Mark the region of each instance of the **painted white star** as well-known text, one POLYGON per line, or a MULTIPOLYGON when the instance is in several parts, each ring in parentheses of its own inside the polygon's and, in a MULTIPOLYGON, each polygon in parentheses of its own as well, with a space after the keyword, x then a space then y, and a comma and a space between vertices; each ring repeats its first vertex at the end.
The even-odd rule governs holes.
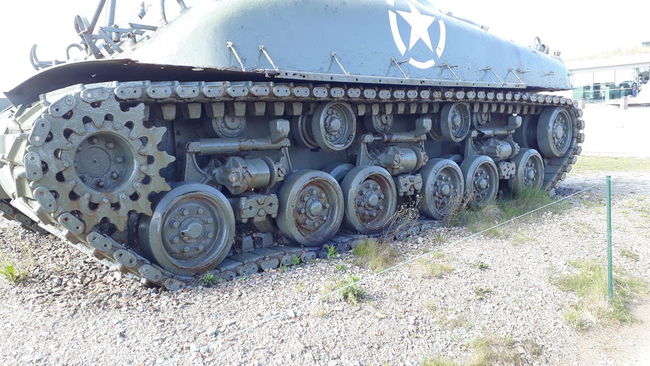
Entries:
POLYGON ((409 1, 408 4, 411 12, 401 11, 397 11, 409 24, 411 27, 409 46, 409 50, 412 49, 419 40, 423 41, 432 52, 433 48, 429 32, 429 28, 435 20, 435 17, 420 13, 416 7, 409 1))

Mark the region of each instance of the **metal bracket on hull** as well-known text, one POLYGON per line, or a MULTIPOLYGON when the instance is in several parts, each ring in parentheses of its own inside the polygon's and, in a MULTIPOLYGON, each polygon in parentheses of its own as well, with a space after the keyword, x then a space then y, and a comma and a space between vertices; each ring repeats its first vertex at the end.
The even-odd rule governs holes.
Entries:
MULTIPOLYGON (((343 73, 347 76, 351 75, 350 74, 344 67, 338 58, 336 52, 332 52, 331 55, 331 57, 332 61, 336 63, 343 73)), ((330 70, 331 68, 331 63, 330 65, 330 70)))
MULTIPOLYGON (((409 62, 407 61, 399 61, 395 58, 392 58, 391 61, 391 66, 394 64, 406 79, 407 79, 411 78, 409 76, 404 70, 401 66, 401 64, 409 62)), ((390 71, 390 66, 389 69, 390 71)))
POLYGON ((230 50, 239 64, 241 69, 241 71, 246 71, 246 69, 241 59, 236 50, 232 41, 227 41, 226 43, 226 47, 230 50))
POLYGON ((486 66, 485 68, 481 69, 481 71, 488 72, 488 71, 503 85, 505 85, 505 83, 496 73, 491 66, 486 66))
MULTIPOLYGON (((260 45, 259 48, 260 53, 264 56, 273 68, 274 70, 278 71, 279 69, 272 59, 271 58, 269 54, 266 50, 264 45, 260 45)), ((233 47, 233 51, 234 53, 234 49, 233 47)), ((241 65, 241 60, 240 63, 241 65)))
POLYGON ((450 72, 457 80, 461 82, 463 81, 453 70, 453 69, 458 67, 458 65, 450 65, 447 63, 445 63, 439 66, 441 68, 445 68, 450 71, 450 72))

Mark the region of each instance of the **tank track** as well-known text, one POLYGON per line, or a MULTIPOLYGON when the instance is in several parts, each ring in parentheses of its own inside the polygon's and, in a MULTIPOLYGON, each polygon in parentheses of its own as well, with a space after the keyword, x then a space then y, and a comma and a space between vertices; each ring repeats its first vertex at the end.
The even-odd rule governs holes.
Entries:
MULTIPOLYGON (((473 110, 523 115, 539 115, 544 107, 565 107, 575 118, 573 137, 566 154, 559 158, 545 159, 544 188, 551 191, 570 171, 582 149, 580 144, 584 141, 582 113, 576 102, 563 97, 508 90, 475 90, 444 88, 432 88, 357 86, 237 82, 117 82, 76 86, 57 91, 54 95, 62 96, 79 94, 88 105, 108 98, 132 105, 143 104, 148 107, 158 103, 163 110, 172 108, 175 115, 177 106, 192 119, 204 103, 244 103, 263 104, 278 114, 301 115, 308 104, 330 101, 347 101, 354 105, 357 115, 376 114, 381 105, 389 103, 400 113, 436 113, 441 103, 454 102, 469 103, 473 110)), ((24 175, 35 169, 24 163, 25 146, 35 138, 32 127, 41 115, 54 113, 64 115, 74 107, 65 104, 65 96, 54 103, 49 102, 49 95, 33 105, 13 111, 2 136, 5 147, 4 153, 0 158, 3 172, 14 179, 13 185, 3 185, 6 195, 14 199, 0 201, 0 210, 5 218, 19 222, 24 227, 40 233, 49 232, 66 240, 78 249, 99 260, 106 265, 138 279, 144 283, 158 285, 173 291, 197 282, 197 276, 179 276, 164 269, 141 255, 129 246, 118 242, 105 233, 94 231, 85 236, 67 224, 56 220, 42 207, 44 203, 29 199, 29 183, 24 175)), ((210 273, 225 280, 283 266, 288 266, 326 256, 327 246, 334 246, 338 252, 348 250, 367 235, 340 233, 320 247, 300 247, 288 245, 274 245, 273 234, 257 233, 255 236, 263 242, 262 247, 249 252, 231 255, 210 273)), ((432 227, 437 222, 421 220, 396 236, 401 239, 432 227)))

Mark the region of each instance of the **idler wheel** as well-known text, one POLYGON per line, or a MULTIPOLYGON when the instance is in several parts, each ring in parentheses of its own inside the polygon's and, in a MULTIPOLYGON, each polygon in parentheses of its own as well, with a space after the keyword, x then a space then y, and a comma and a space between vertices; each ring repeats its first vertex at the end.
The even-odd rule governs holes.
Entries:
POLYGON ((320 104, 315 111, 311 123, 311 129, 315 140, 318 146, 325 150, 334 151, 341 151, 346 149, 353 143, 356 132, 356 116, 350 105, 342 102, 329 102, 320 104))
POLYGON ((557 158, 561 157, 567 153, 574 137, 574 127, 575 123, 574 119, 568 111, 564 108, 556 107, 558 108, 546 108, 539 117, 537 128, 538 142, 539 150, 544 156, 557 158))
POLYGON ((445 140, 455 142, 462 142, 468 135, 471 128, 471 116, 469 103, 454 103, 444 105, 441 112, 440 121, 440 131, 445 140))
POLYGON ((460 168, 454 161, 447 159, 432 159, 422 169, 420 173, 423 178, 422 196, 419 207, 421 213, 426 216, 433 219, 440 220, 449 216, 462 204, 464 193, 464 187, 463 174, 460 168))
POLYGON ((194 183, 186 183, 176 187, 166 194, 157 204, 152 217, 147 217, 141 220, 138 230, 141 248, 144 254, 170 272, 181 275, 190 275, 207 271, 216 267, 228 254, 234 241, 235 227, 235 221, 233 211, 229 202, 223 194, 215 188, 204 184, 194 183))
POLYGON ((516 172, 514 177, 508 181, 509 186, 511 191, 516 194, 528 188, 538 189, 542 187, 544 176, 544 163, 540 153, 533 149, 522 149, 512 160, 516 166, 516 172))
POLYGON ((376 166, 361 166, 353 169, 346 175, 342 183, 343 194, 346 201, 344 221, 345 226, 360 233, 371 233, 381 231, 394 215, 397 207, 397 194, 395 184, 390 174, 386 169, 376 166))
POLYGON ((460 167, 463 173, 465 184, 465 199, 472 208, 478 208, 486 205, 496 199, 498 191, 499 177, 497 167, 493 160, 487 156, 472 156, 465 159, 462 163, 460 167))
POLYGON ((307 246, 316 246, 326 241, 338 232, 343 220, 344 210, 343 194, 337 181, 330 175, 321 171, 309 170, 304 170, 292 174, 283 184, 279 193, 279 210, 277 218, 277 225, 283 235, 300 244, 307 246))

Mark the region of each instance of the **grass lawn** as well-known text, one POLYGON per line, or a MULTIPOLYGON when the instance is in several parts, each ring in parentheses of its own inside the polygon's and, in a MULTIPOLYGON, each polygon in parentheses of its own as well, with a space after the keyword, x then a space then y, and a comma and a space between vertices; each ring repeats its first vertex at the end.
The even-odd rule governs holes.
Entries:
POLYGON ((641 172, 650 172, 650 158, 609 157, 585 156, 580 156, 572 171, 577 173, 594 172, 630 172, 634 171, 641 172))

